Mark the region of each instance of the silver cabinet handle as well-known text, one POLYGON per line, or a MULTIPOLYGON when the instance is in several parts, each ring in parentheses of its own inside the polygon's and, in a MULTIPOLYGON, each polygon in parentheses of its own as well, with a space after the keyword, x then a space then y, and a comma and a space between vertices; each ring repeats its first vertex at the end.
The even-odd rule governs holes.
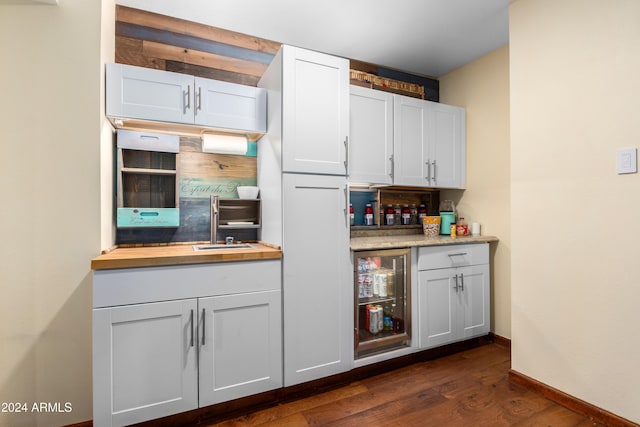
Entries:
POLYGON ((390 165, 390 171, 389 175, 392 180, 394 176, 394 156, 393 154, 389 157, 390 165))
POLYGON ((349 153, 348 136, 346 136, 344 141, 345 149, 345 159, 344 164, 345 168, 345 172, 348 176, 348 170, 349 172, 348 165, 349 157, 349 153))
POLYGON ((197 109, 201 111, 202 109, 202 97, 201 90, 202 88, 201 85, 198 89, 198 104, 197 109))
POLYGON ((466 252, 462 252, 460 253, 456 253, 448 254, 449 257, 460 256, 464 256, 468 254, 466 252))
POLYGON ((454 276, 455 280, 455 284, 454 288, 457 293, 458 291, 458 276, 457 274, 454 276))
POLYGON ((460 274, 461 284, 460 288, 464 293, 464 278, 463 273, 460 274))
POLYGON ((205 330, 206 316, 206 312, 204 308, 202 310, 202 340, 201 345, 204 346, 205 344, 205 330))
POLYGON ((189 110, 191 108, 190 103, 190 85, 188 85, 187 88, 187 93, 186 95, 187 99, 186 106, 186 110, 189 110))
POLYGON ((431 164, 428 158, 426 163, 425 163, 427 167, 427 174, 425 178, 428 183, 430 183, 431 179, 431 164))
POLYGON ((350 222, 348 218, 349 210, 348 201, 347 186, 345 186, 344 189, 344 194, 345 206, 344 210, 345 226, 348 230, 349 228, 349 224, 350 222))
POLYGON ((436 172, 436 162, 435 160, 432 162, 433 166, 433 175, 432 179, 435 185, 436 181, 437 183, 436 177, 437 173, 436 172))
POLYGON ((192 308, 190 311, 190 317, 191 333, 190 346, 193 347, 194 345, 194 311, 192 308))

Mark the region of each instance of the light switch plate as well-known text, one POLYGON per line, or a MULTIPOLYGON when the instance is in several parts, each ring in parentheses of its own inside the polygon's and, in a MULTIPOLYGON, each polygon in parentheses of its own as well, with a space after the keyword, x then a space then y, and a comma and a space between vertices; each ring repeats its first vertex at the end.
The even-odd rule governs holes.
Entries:
POLYGON ((628 149, 620 149, 617 151, 616 162, 616 171, 618 174, 622 174, 637 173, 637 148, 630 148, 628 149))

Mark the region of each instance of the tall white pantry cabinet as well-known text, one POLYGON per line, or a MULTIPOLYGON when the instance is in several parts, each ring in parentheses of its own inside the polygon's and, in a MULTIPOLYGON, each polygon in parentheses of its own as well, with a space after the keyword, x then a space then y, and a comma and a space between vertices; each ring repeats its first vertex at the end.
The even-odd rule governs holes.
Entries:
POLYGON ((258 170, 258 183, 261 189, 262 209, 262 240, 281 245, 283 253, 283 303, 284 385, 289 386, 350 370, 353 362, 352 269, 349 248, 347 169, 349 124, 349 65, 347 60, 290 46, 283 46, 257 85, 268 90, 268 133, 259 141, 258 170))

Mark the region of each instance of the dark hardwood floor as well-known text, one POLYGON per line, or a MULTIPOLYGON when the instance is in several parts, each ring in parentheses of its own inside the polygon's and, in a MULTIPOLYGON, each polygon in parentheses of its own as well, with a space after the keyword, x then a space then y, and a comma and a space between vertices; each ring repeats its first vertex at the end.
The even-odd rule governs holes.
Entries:
POLYGON ((506 347, 494 343, 430 361, 418 363, 308 397, 279 404, 275 406, 219 422, 202 422, 199 426, 355 426, 359 427, 382 426, 557 426, 602 426, 546 399, 522 386, 509 382, 510 354, 506 347))

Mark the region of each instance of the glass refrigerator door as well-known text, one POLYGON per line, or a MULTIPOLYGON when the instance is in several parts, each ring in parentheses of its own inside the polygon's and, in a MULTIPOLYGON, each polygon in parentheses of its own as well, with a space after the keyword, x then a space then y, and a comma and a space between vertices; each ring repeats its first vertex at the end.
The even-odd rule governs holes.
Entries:
POLYGON ((355 323, 356 327, 355 346, 355 357, 359 358, 403 347, 409 345, 410 331, 409 276, 409 249, 395 249, 393 250, 356 252, 354 262, 355 272, 354 276, 355 284, 354 288, 356 305, 355 310, 355 323))

